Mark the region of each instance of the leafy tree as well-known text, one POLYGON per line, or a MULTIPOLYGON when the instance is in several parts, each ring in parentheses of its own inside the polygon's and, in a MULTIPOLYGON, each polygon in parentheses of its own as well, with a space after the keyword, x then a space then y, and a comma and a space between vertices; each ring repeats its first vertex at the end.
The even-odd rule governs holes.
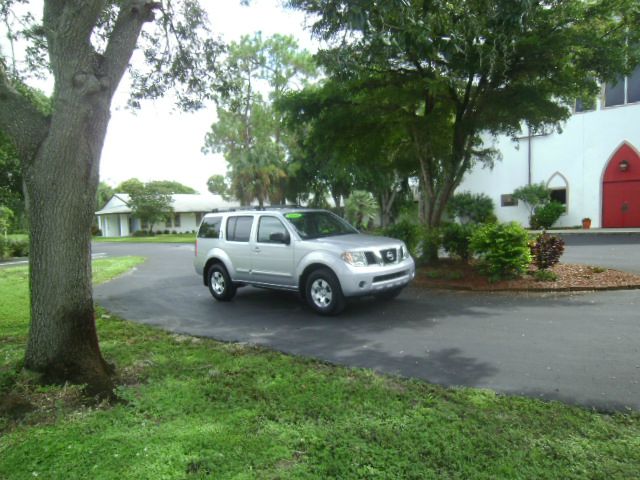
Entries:
POLYGON ((154 191, 159 193, 170 194, 195 194, 198 192, 196 190, 188 186, 182 184, 176 181, 164 180, 158 180, 154 181, 146 182, 146 187, 154 191))
POLYGON ((205 139, 204 151, 223 153, 229 165, 230 192, 246 204, 256 199, 261 206, 268 200, 278 203, 284 200, 285 181, 288 175, 287 163, 288 140, 283 130, 280 115, 273 107, 272 103, 298 84, 304 84, 307 78, 315 73, 315 67, 308 52, 299 50, 294 38, 277 35, 264 40, 259 33, 252 37, 244 36, 240 41, 229 46, 229 53, 223 64, 221 87, 216 89, 215 98, 217 105, 217 122, 213 124, 205 139), (265 99, 263 92, 268 91, 265 99))
POLYGON ((539 183, 535 184, 531 184, 520 187, 513 192, 513 198, 523 202, 529 210, 530 216, 532 216, 537 208, 550 202, 551 198, 551 190, 543 183, 539 183))
POLYGON ((494 202, 490 197, 484 194, 474 194, 470 192, 461 192, 453 195, 447 205, 447 212, 452 217, 456 217, 462 224, 471 223, 487 223, 495 221, 496 217, 494 213, 494 202))
POLYGON ((172 88, 180 108, 197 108, 208 95, 216 75, 215 60, 221 46, 209 36, 205 14, 196 0, 170 1, 163 5, 150 0, 103 1, 99 0, 45 0, 41 24, 31 14, 16 22, 11 13, 13 3, 26 3, 21 0, 4 0, 0 12, 4 24, 10 27, 12 38, 22 38, 26 43, 27 62, 0 61, 0 131, 14 143, 29 200, 31 323, 24 364, 26 368, 41 373, 48 381, 69 381, 86 384, 90 393, 110 394, 112 386, 110 375, 113 369, 102 358, 96 334, 91 282, 91 232, 98 182, 99 160, 109 120, 112 97, 131 61, 133 50, 139 47, 144 64, 140 69, 130 69, 133 86, 132 105, 140 105, 142 98, 158 98, 172 88), (20 78, 40 74, 51 74, 54 84, 50 114, 41 112, 20 88, 20 78))
POLYGON ((491 165, 497 154, 483 143, 483 133, 516 135, 524 122, 535 129, 545 125, 557 125, 569 116, 573 99, 598 92, 597 78, 612 78, 616 72, 628 72, 638 61, 639 52, 629 46, 638 45, 638 3, 634 0, 617 0, 538 2, 503 0, 417 1, 394 0, 373 3, 365 0, 289 0, 290 4, 313 15, 313 32, 330 45, 317 56, 329 77, 349 94, 354 120, 359 111, 366 110, 381 124, 396 125, 395 130, 404 132, 398 142, 410 145, 419 177, 422 203, 421 217, 428 226, 439 225, 448 200, 465 175, 475 163, 491 165))
POLYGON ((98 185, 96 197, 96 210, 102 209, 106 204, 113 196, 116 192, 111 186, 106 183, 101 181, 98 185))
POLYGON ((8 207, 0 205, 0 231, 3 235, 6 241, 8 230, 11 224, 14 214, 12 210, 8 207))
POLYGON ((378 213, 378 206, 372 194, 368 192, 355 190, 345 202, 345 212, 348 220, 356 226, 356 228, 367 228, 370 222, 374 220, 378 213))
POLYGON ((207 186, 210 193, 220 195, 223 197, 227 196, 229 191, 229 187, 227 184, 226 178, 222 175, 217 174, 211 176, 207 181, 207 186))
POLYGON ((126 193, 130 195, 143 191, 145 186, 144 182, 143 182, 136 178, 132 178, 122 182, 117 186, 116 186, 114 190, 119 193, 126 193))
POLYGON ((149 186, 146 186, 141 190, 136 191, 130 194, 129 206, 131 207, 133 216, 141 220, 141 223, 148 225, 148 231, 153 233, 153 227, 155 223, 165 220, 173 213, 171 194, 161 193, 149 186))

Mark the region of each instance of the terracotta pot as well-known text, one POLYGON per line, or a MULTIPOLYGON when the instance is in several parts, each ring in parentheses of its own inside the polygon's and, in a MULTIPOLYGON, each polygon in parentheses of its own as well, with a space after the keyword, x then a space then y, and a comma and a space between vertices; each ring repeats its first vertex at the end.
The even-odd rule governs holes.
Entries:
POLYGON ((582 222, 582 228, 585 229, 590 229, 591 225, 591 219, 583 219, 582 222))

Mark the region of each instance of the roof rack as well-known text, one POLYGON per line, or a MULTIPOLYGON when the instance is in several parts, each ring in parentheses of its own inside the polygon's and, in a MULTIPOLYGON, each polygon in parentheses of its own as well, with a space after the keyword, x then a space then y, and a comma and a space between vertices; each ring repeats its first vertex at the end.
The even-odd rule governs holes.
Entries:
POLYGON ((284 204, 280 205, 256 206, 244 206, 228 208, 221 208, 223 209, 216 208, 212 209, 209 213, 220 213, 242 211, 266 211, 271 210, 294 209, 306 209, 311 207, 302 206, 295 204, 284 204))

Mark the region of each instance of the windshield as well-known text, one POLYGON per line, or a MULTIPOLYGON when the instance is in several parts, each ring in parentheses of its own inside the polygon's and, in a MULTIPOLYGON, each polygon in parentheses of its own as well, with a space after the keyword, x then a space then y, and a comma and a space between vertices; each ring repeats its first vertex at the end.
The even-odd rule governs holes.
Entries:
POLYGON ((325 211, 310 211, 306 212, 294 212, 283 215, 295 229, 302 239, 313 239, 323 237, 358 233, 357 230, 335 214, 325 211))

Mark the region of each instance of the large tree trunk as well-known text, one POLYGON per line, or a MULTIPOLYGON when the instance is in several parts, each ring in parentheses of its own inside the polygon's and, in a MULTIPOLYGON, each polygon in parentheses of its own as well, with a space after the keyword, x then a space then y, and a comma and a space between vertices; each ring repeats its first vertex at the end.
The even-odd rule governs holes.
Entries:
POLYGON ((153 18, 153 11, 160 5, 149 0, 123 1, 106 49, 99 55, 88 40, 99 19, 104 2, 62 2, 45 0, 43 23, 55 85, 53 97, 53 115, 49 119, 14 89, 6 73, 0 64, 0 127, 15 143, 22 161, 31 229, 30 252, 31 323, 24 367, 43 374, 47 381, 86 383, 88 393, 106 395, 112 394, 111 369, 101 356, 96 330, 92 297, 90 229, 94 214, 100 157, 110 115, 109 111, 111 100, 131 57, 143 24, 153 18))
POLYGON ((100 353, 95 325, 92 295, 90 233, 98 181, 98 166, 109 117, 109 97, 103 93, 88 96, 80 94, 73 88, 61 90, 55 100, 54 111, 49 132, 37 153, 35 161, 26 165, 26 184, 31 225, 30 250, 31 327, 25 358, 27 368, 44 374, 47 381, 69 381, 88 384, 92 394, 111 391, 110 371, 100 353))

